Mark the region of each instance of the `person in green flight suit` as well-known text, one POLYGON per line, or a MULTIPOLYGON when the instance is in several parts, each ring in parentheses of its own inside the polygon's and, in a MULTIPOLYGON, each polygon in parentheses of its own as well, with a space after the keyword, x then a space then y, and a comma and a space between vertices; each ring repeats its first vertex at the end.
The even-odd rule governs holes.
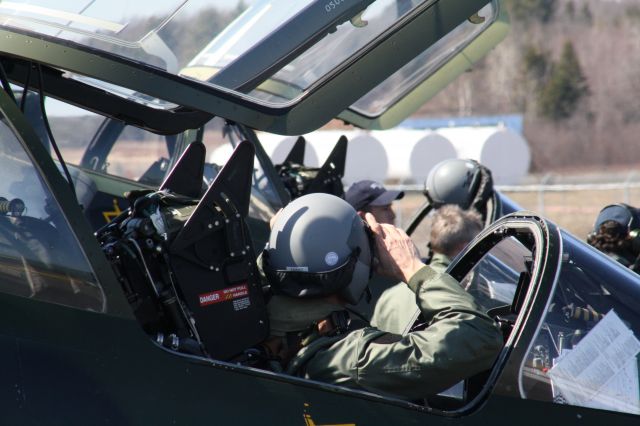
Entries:
POLYGON ((466 378, 490 368, 502 347, 502 335, 496 323, 482 312, 473 299, 450 275, 438 271, 422 263, 415 246, 406 233, 393 225, 378 223, 370 212, 365 214, 366 223, 347 202, 332 195, 318 193, 307 195, 295 200, 282 210, 274 222, 269 241, 259 260, 264 275, 270 284, 273 295, 267 305, 271 330, 270 336, 264 343, 264 350, 272 366, 279 366, 282 372, 306 378, 412 400, 435 394, 466 378), (357 302, 364 292, 373 268, 379 273, 402 282, 416 295, 416 302, 426 322, 424 329, 412 331, 404 336, 387 332, 352 320, 344 306, 357 302))
MULTIPOLYGON (((463 210, 458 205, 449 204, 441 207, 433 212, 431 216, 430 237, 430 246, 433 254, 429 266, 439 272, 444 272, 450 264, 452 259, 482 230, 482 218, 476 210, 463 210)), ((406 334, 412 326, 420 311, 416 302, 416 297, 403 283, 399 283, 385 291, 377 302, 371 321, 372 325, 383 330, 399 334, 406 334)))

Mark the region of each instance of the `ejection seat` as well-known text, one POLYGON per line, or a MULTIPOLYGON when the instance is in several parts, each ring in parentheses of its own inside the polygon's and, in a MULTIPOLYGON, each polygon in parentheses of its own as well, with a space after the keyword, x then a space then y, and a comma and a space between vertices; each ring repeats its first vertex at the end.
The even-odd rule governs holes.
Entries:
POLYGON ((200 355, 222 360, 231 360, 266 338, 269 330, 262 287, 256 267, 253 246, 245 220, 249 207, 254 154, 253 146, 247 142, 240 143, 227 163, 219 172, 205 194, 201 197, 205 150, 203 143, 196 142, 190 145, 157 191, 150 191, 131 197, 132 205, 128 212, 97 232, 97 236, 123 283, 123 288, 145 330, 155 341, 172 350, 200 355))

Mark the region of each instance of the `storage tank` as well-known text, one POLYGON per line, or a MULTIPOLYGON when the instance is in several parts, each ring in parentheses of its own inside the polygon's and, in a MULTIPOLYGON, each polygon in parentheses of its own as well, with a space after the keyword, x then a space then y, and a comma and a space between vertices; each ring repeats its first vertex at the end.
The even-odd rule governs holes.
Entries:
POLYGON ((489 127, 469 127, 441 128, 436 131, 451 141, 456 150, 458 158, 470 158, 478 161, 489 168, 492 172, 495 184, 502 185, 518 184, 528 172, 530 166, 531 156, 529 147, 525 139, 514 131, 502 126, 491 126, 489 127))
POLYGON ((369 179, 382 182, 386 179, 389 163, 386 152, 380 141, 366 132, 362 131, 339 131, 330 130, 326 131, 317 131, 304 136, 314 146, 319 158, 318 166, 325 161, 337 142, 340 136, 344 135, 348 138, 348 143, 345 173, 343 180, 344 185, 348 186, 357 181, 365 179, 369 179))
POLYGON ((223 166, 227 162, 231 155, 234 149, 231 144, 227 143, 216 148, 209 156, 208 162, 223 166))
MULTIPOLYGON (((260 133, 258 137, 267 154, 271 159, 274 165, 281 164, 286 158, 298 137, 275 135, 276 134, 260 133)), ((224 165, 233 151, 231 144, 224 144, 215 149, 209 157, 209 161, 219 165, 224 165)), ((311 144, 307 143, 305 149, 304 163, 308 166, 313 166, 318 164, 318 156, 314 148, 311 144)))
MULTIPOLYGON (((326 130, 318 131, 303 135, 307 142, 307 146, 312 146, 317 156, 316 162, 307 164, 310 166, 317 167, 323 164, 326 159, 335 146, 339 138, 343 135, 350 141, 353 136, 354 132, 352 131, 326 130)), ((346 168, 350 167, 347 163, 346 168)))
POLYGON ((456 150, 449 140, 435 132, 430 130, 396 129, 382 131, 375 131, 370 134, 380 141, 386 151, 389 165, 386 180, 404 183, 413 183, 422 184, 433 166, 444 160, 457 157, 456 150))
POLYGON ((345 185, 350 185, 358 180, 369 179, 380 182, 384 182, 388 174, 389 162, 386 151, 380 141, 371 135, 365 132, 358 132, 349 139, 347 154, 345 175, 343 180, 345 185))
MULTIPOLYGON (((258 133, 258 137, 267 154, 271 159, 274 165, 282 164, 298 138, 297 136, 284 136, 268 133, 258 133)), ((314 147, 310 143, 306 143, 305 148, 304 165, 309 166, 314 166, 318 164, 318 155, 314 147)))

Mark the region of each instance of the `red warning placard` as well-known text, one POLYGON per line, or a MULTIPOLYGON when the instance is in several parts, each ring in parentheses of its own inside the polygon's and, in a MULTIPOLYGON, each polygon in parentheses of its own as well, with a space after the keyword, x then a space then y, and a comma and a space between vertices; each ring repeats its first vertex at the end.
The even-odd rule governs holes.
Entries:
POLYGON ((200 307, 209 305, 226 301, 230 301, 238 298, 248 296, 249 292, 247 283, 238 285, 211 292, 198 295, 200 307))

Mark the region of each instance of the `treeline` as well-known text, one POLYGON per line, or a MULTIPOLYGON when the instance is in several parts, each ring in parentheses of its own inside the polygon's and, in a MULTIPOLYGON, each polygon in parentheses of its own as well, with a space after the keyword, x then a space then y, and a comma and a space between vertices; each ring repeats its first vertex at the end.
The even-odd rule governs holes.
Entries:
POLYGON ((640 39, 640 3, 633 1, 606 2, 601 0, 507 0, 512 27, 509 36, 470 72, 463 75, 421 109, 418 115, 473 115, 522 113, 525 120, 524 133, 532 148, 533 171, 543 171, 609 165, 634 165, 640 162, 640 39))
MULTIPOLYGON (((522 113, 525 121, 524 133, 532 148, 532 172, 596 166, 640 164, 640 20, 640 3, 636 0, 621 1, 585 0, 506 0, 511 20, 510 35, 469 72, 462 75, 441 93, 422 107, 417 115, 428 116, 509 114, 522 113)), ((162 29, 162 39, 179 54, 178 62, 182 66, 246 6, 242 3, 234 10, 210 8, 167 25, 162 29), (183 33, 184 19, 188 19, 190 31, 183 33)), ((66 132, 61 139, 72 145, 81 143, 94 125, 88 121, 79 121, 68 126, 59 126, 59 132, 66 132)), ((131 37, 152 25, 144 20, 129 23, 126 30, 131 37)), ((131 139, 144 138, 144 132, 131 130, 131 139)))

